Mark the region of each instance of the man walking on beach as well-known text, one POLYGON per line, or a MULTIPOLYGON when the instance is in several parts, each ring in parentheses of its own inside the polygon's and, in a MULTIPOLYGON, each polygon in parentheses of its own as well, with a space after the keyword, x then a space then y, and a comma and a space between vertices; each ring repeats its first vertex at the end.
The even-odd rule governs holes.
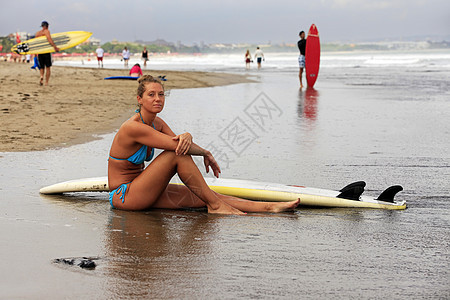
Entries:
POLYGON ((96 50, 97 58, 98 62, 98 66, 103 68, 103 62, 104 50, 101 48, 100 44, 96 50))
MULTIPOLYGON (((47 87, 51 73, 52 60, 51 53, 46 53, 44 54, 38 54, 38 59, 40 67, 40 85, 44 85, 44 73, 45 75, 45 84, 47 87)), ((49 23, 46 21, 42 21, 41 25, 42 29, 36 33, 35 37, 45 36, 50 44, 54 49, 58 53, 59 49, 55 44, 51 37, 50 31, 48 29, 49 23)))
POLYGON ((298 42, 298 46, 300 53, 298 60, 299 64, 299 72, 300 88, 303 88, 302 79, 303 70, 305 67, 305 54, 306 44, 305 33, 306 32, 302 31, 299 33, 300 39, 298 42))

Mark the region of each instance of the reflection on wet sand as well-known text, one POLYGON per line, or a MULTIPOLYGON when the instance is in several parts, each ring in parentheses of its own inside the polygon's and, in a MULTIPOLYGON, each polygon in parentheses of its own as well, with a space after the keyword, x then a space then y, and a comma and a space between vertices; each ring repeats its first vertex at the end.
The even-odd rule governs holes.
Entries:
POLYGON ((209 215, 205 212, 198 212, 182 211, 178 212, 159 210, 144 212, 133 212, 113 210, 111 215, 106 233, 105 249, 108 262, 105 272, 108 278, 111 296, 121 298, 149 296, 156 297, 168 296, 173 297, 182 296, 177 294, 181 286, 188 289, 197 287, 199 274, 193 270, 208 268, 205 264, 210 260, 204 258, 211 252, 209 242, 216 229, 214 225, 216 220, 221 217, 209 215))
POLYGON ((319 92, 313 88, 308 87, 304 93, 302 89, 299 89, 299 93, 298 96, 299 100, 298 107, 298 114, 300 118, 305 118, 306 120, 315 121, 317 117, 317 109, 319 97, 319 92))
POLYGON ((298 102, 297 106, 298 124, 301 129, 301 133, 298 138, 299 138, 299 144, 302 145, 307 152, 312 155, 316 155, 315 152, 315 146, 317 142, 316 126, 318 114, 318 108, 319 92, 313 88, 308 88, 304 90, 300 88, 298 94, 298 102))

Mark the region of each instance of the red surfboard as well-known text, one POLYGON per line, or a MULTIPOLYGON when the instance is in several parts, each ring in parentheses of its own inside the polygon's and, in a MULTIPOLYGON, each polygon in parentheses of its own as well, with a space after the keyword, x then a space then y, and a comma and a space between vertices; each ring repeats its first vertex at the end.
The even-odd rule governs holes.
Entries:
POLYGON ((319 35, 316 25, 312 24, 309 30, 307 38, 305 54, 305 59, 306 77, 308 86, 312 88, 317 80, 319 70, 320 62, 320 42, 319 35))

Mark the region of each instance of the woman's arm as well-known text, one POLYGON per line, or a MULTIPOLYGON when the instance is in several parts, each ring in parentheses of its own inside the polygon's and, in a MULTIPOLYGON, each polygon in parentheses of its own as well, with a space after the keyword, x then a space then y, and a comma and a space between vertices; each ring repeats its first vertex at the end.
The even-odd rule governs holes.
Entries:
POLYGON ((123 124, 121 130, 123 130, 124 135, 129 137, 130 144, 134 142, 154 148, 172 151, 175 151, 178 145, 178 142, 172 139, 172 137, 149 126, 138 122, 130 121, 123 124))
POLYGON ((168 124, 163 123, 161 132, 151 127, 138 122, 131 121, 124 124, 122 130, 124 130, 124 134, 129 136, 131 139, 140 144, 146 145, 150 147, 166 150, 178 152, 179 155, 184 154, 203 156, 207 155, 207 151, 196 144, 192 143, 192 136, 188 133, 181 134, 176 136, 167 125, 168 124))
POLYGON ((196 155, 201 155, 199 154, 194 154, 188 153, 188 151, 193 143, 193 139, 191 134, 187 132, 179 135, 176 135, 167 124, 161 118, 157 118, 156 120, 158 125, 158 129, 162 132, 172 137, 174 141, 178 141, 178 145, 175 151, 177 155, 183 155, 187 154, 196 155))
MULTIPOLYGON (((122 126, 124 126, 125 133, 137 142, 154 148, 162 149, 176 152, 180 145, 182 137, 186 138, 186 135, 191 135, 188 133, 176 136, 167 125, 160 119, 163 123, 162 132, 158 131, 151 127, 137 122, 128 122, 122 126)), ((191 141, 187 150, 188 151, 177 153, 179 155, 185 154, 197 156, 203 156, 206 171, 208 174, 210 166, 213 171, 215 176, 218 177, 221 172, 220 168, 210 151, 206 150, 191 141)))
POLYGON ((218 178, 221 172, 220 168, 218 164, 214 158, 211 152, 207 150, 192 142, 192 136, 188 133, 184 133, 184 134, 173 137, 174 140, 179 140, 178 146, 175 152, 178 156, 180 154, 176 152, 181 148, 181 154, 185 154, 197 156, 203 156, 205 168, 208 174, 210 166, 215 176, 218 178), (190 139, 189 143, 189 147, 183 152, 182 143, 183 138, 190 139))

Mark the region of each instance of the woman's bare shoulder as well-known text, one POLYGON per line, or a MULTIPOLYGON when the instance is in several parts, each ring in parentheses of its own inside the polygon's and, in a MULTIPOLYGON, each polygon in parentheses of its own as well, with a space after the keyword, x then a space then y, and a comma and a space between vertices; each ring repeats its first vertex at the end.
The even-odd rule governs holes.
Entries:
POLYGON ((167 125, 163 119, 157 116, 154 121, 153 123, 155 127, 156 130, 161 131, 162 131, 163 127, 167 125))
POLYGON ((119 131, 126 131, 133 128, 139 124, 140 124, 139 120, 135 117, 137 116, 133 116, 124 122, 122 124, 119 129, 119 131))

